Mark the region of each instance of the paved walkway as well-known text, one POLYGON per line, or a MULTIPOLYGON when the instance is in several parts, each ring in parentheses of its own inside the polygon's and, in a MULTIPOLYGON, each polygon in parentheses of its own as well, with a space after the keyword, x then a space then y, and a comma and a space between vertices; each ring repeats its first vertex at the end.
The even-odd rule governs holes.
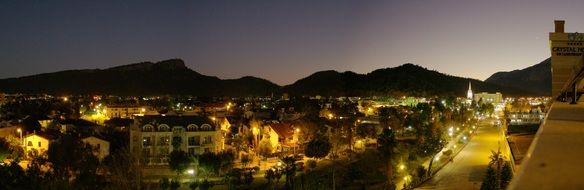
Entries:
POLYGON ((499 141, 502 140, 501 135, 498 128, 488 124, 484 124, 479 126, 476 134, 459 154, 454 158, 453 163, 448 164, 431 179, 418 188, 415 189, 442 189, 446 190, 465 189, 463 190, 479 189, 491 154, 491 150, 497 150, 499 141))

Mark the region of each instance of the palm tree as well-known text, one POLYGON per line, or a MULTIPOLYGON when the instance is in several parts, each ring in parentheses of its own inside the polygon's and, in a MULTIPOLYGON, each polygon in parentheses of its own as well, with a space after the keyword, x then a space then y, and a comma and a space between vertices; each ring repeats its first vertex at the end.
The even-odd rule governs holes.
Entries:
POLYGON ((489 156, 490 160, 489 165, 492 166, 496 166, 496 183, 497 188, 499 188, 501 183, 501 168, 504 161, 504 157, 501 152, 499 147, 499 149, 497 152, 493 151, 491 151, 492 153, 490 157, 489 156))

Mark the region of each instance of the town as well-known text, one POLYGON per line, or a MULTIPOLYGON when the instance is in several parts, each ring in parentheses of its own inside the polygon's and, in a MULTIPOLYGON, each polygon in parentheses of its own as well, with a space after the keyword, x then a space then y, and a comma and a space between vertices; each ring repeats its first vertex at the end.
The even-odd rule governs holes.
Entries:
POLYGON ((266 189, 270 188, 303 189, 323 189, 373 187, 395 189, 412 189, 436 175, 440 169, 449 165, 480 129, 487 128, 496 132, 500 146, 494 155, 502 159, 498 167, 506 168, 502 182, 509 183, 512 170, 518 166, 549 106, 550 98, 505 98, 499 93, 473 93, 470 82, 467 97, 289 97, 286 93, 281 96, 236 98, 218 97, 163 96, 147 97, 126 97, 102 95, 86 96, 63 96, 11 94, 1 94, 0 131, 2 146, 0 157, 3 161, 0 171, 4 175, 2 184, 24 186, 28 189, 54 188, 59 189, 189 189, 266 189))

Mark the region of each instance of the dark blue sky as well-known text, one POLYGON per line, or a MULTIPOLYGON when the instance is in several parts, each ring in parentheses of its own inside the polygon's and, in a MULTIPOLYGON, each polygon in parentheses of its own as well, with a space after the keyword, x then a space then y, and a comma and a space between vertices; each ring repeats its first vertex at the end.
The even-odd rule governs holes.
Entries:
POLYGON ((549 56, 547 36, 553 29, 553 19, 565 19, 567 31, 584 31, 584 3, 576 1, 484 1, 356 1, 333 0, 329 1, 148 1, 29 1, 11 0, 0 2, 0 78, 14 77, 72 69, 104 68, 145 61, 158 61, 173 58, 180 58, 186 61, 187 66, 203 74, 217 76, 221 78, 237 78, 249 75, 265 78, 279 84, 289 84, 301 78, 320 70, 354 71, 360 73, 366 73, 379 68, 394 67, 409 62, 454 75, 482 79, 497 71, 519 69, 535 64, 549 56))

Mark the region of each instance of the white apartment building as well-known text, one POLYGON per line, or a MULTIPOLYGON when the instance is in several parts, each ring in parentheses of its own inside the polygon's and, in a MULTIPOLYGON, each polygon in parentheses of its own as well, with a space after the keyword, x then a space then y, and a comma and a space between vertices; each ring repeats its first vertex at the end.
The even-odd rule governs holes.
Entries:
POLYGON ((221 130, 211 118, 200 116, 184 116, 176 115, 170 116, 153 115, 149 116, 141 116, 135 118, 135 122, 130 131, 130 145, 132 152, 137 153, 145 164, 150 165, 166 165, 168 162, 168 156, 173 150, 177 149, 185 151, 192 155, 197 155, 206 152, 218 152, 223 150, 223 144, 224 140, 221 134, 221 130))

